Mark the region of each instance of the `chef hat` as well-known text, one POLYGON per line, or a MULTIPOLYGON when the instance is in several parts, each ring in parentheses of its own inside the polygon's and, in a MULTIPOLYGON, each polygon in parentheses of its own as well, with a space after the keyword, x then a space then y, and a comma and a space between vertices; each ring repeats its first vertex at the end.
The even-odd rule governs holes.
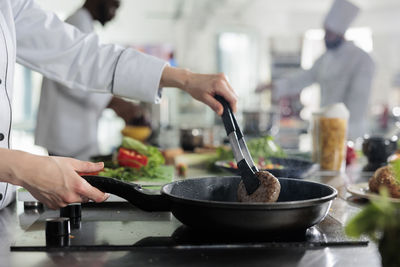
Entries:
POLYGON ((324 26, 325 28, 339 34, 345 35, 344 34, 359 12, 359 8, 350 2, 346 0, 334 0, 330 10, 327 15, 324 22, 324 26))

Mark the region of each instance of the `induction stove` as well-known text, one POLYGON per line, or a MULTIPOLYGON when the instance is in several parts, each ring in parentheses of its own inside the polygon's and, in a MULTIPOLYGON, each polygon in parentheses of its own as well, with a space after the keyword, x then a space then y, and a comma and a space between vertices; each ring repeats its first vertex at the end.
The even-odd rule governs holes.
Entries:
POLYGON ((127 203, 89 203, 83 205, 81 219, 73 223, 70 234, 62 238, 62 242, 55 244, 46 239, 46 219, 60 217, 59 211, 44 211, 38 220, 31 225, 17 240, 11 247, 11 251, 107 251, 161 248, 172 249, 202 249, 267 248, 294 247, 313 248, 333 246, 368 246, 368 239, 351 239, 345 235, 343 225, 338 221, 329 215, 320 223, 304 231, 272 233, 258 233, 254 234, 238 233, 218 233, 211 230, 205 230, 193 229, 182 224, 169 212, 148 212, 142 211, 127 203))

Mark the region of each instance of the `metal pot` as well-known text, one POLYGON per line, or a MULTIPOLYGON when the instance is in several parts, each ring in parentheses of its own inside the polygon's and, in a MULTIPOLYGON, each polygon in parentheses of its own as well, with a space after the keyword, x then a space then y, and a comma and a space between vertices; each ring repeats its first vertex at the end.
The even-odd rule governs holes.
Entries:
POLYGON ((395 136, 390 139, 385 139, 387 138, 377 136, 373 137, 365 136, 362 147, 363 154, 368 158, 368 164, 362 169, 365 171, 374 171, 380 167, 387 165, 387 158, 396 151, 397 147, 397 137, 395 136))
POLYGON ((180 129, 180 141, 181 147, 185 150, 193 151, 196 147, 202 147, 204 144, 204 133, 203 129, 199 128, 187 128, 183 129, 180 129))
POLYGON ((265 134, 276 135, 279 130, 279 122, 280 118, 279 114, 279 110, 273 109, 267 111, 244 111, 243 114, 244 129, 244 133, 250 135, 258 135, 262 133, 265 134))

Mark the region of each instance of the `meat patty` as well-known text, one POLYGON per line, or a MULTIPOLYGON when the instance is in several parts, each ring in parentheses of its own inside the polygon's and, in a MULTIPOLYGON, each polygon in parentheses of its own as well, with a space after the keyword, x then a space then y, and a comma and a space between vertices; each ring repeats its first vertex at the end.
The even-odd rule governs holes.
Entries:
POLYGON ((400 184, 395 177, 392 171, 390 166, 388 165, 377 169, 373 176, 369 181, 369 189, 373 192, 379 193, 379 190, 381 186, 383 186, 387 188, 391 197, 396 198, 400 198, 400 184))
POLYGON ((238 202, 276 202, 279 196, 281 187, 279 181, 275 176, 270 173, 266 171, 261 171, 255 173, 257 177, 260 181, 260 185, 255 192, 250 195, 248 195, 243 181, 240 181, 238 189, 238 202))

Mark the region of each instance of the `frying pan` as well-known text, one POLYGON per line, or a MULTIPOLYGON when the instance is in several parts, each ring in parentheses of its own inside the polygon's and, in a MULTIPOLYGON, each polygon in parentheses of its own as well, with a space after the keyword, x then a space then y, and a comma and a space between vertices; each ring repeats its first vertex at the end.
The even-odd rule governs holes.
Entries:
POLYGON ((281 189, 278 201, 274 203, 243 203, 237 201, 237 190, 241 176, 196 178, 177 181, 164 185, 159 193, 155 194, 142 188, 136 184, 123 182, 112 178, 97 176, 83 176, 91 185, 103 191, 117 195, 139 208, 146 211, 170 211, 179 221, 190 227, 224 232, 229 231, 255 232, 288 231, 302 231, 322 221, 328 212, 332 201, 337 196, 337 191, 331 186, 309 181, 286 178, 279 178, 281 189))

